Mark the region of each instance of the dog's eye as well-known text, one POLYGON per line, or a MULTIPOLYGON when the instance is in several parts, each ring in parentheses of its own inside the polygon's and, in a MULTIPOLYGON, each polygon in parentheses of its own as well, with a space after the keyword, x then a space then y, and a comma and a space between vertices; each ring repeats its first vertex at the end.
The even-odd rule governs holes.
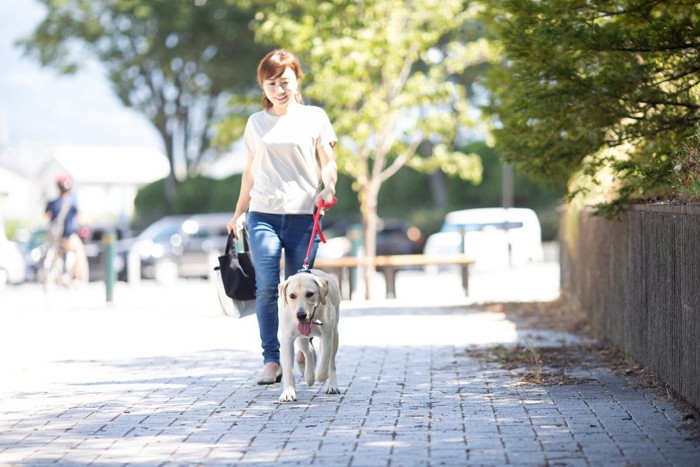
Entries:
POLYGON ((310 298, 314 296, 314 292, 309 291, 307 292, 306 293, 306 298, 310 298))
POLYGON ((292 300, 296 299, 297 297, 298 296, 294 293, 290 293, 292 294, 289 294, 289 298, 292 300))

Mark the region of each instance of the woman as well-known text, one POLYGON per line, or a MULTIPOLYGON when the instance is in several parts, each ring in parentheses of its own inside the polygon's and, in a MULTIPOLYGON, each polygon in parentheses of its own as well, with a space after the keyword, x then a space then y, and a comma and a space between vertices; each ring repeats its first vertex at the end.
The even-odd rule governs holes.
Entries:
MULTIPOLYGON (((257 379, 258 384, 271 384, 281 380, 279 353, 277 304, 281 254, 284 249, 285 278, 291 276, 302 267, 309 245, 313 228, 313 208, 320 199, 330 203, 334 196, 337 171, 333 149, 337 139, 326 113, 321 108, 304 105, 299 90, 299 82, 303 75, 299 61, 287 51, 278 49, 267 54, 258 65, 257 77, 263 93, 262 101, 264 109, 250 116, 245 129, 244 142, 248 152, 247 164, 242 177, 242 185, 234 214, 226 229, 238 235, 247 220, 249 232, 249 242, 256 270, 256 310, 263 352, 264 366, 257 379)), ((310 262, 312 266, 319 240, 315 237, 310 262)))
MULTIPOLYGON (((71 191, 73 181, 67 174, 57 176, 56 182, 59 193, 58 197, 48 202, 45 209, 45 213, 51 223, 47 232, 46 241, 49 246, 57 245, 60 257, 64 257, 66 271, 70 271, 69 279, 87 283, 89 279, 89 267, 84 245, 79 235, 79 212, 77 198, 71 191)), ((55 258, 50 263, 54 264, 55 258)))

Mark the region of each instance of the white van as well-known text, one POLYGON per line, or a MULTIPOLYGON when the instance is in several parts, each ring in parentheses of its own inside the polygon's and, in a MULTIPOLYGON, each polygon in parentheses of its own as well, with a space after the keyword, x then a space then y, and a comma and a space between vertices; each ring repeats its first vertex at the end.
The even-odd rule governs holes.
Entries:
POLYGON ((464 253, 476 260, 475 269, 495 269, 512 266, 520 266, 534 262, 542 262, 544 258, 539 219, 533 210, 526 208, 479 208, 456 211, 448 213, 440 231, 428 237, 424 251, 428 255, 439 255, 464 253))

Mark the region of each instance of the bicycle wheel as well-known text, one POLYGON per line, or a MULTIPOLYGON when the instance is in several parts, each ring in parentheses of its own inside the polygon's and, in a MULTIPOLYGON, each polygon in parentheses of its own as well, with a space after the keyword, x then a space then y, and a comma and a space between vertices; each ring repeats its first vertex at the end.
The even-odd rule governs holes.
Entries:
POLYGON ((39 279, 46 294, 49 294, 55 287, 63 285, 64 260, 57 247, 53 246, 48 248, 43 262, 43 266, 38 273, 39 273, 39 279))

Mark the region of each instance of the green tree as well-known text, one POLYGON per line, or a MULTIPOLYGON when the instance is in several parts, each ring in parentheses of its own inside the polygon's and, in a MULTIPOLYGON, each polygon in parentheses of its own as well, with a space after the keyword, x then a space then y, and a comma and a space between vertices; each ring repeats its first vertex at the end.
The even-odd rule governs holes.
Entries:
POLYGON ((492 68, 487 84, 492 96, 486 111, 501 126, 493 131, 496 143, 506 159, 537 180, 563 188, 576 172, 593 176, 606 166, 616 176, 617 191, 608 207, 627 200, 663 195, 673 183, 673 154, 685 139, 692 135, 700 118, 699 92, 700 72, 700 9, 697 1, 681 0, 502 0, 487 2, 487 19, 503 50, 504 66, 492 68))
POLYGON ((171 168, 171 174, 166 185, 169 199, 173 200, 179 180, 197 173, 200 163, 216 154, 212 149, 212 139, 215 135, 215 123, 221 116, 232 93, 244 91, 255 85, 255 77, 250 72, 265 49, 255 44, 249 24, 254 14, 232 2, 184 0, 174 2, 170 0, 40 0, 47 8, 47 15, 31 35, 19 42, 25 53, 38 59, 42 65, 53 67, 63 73, 74 73, 90 57, 103 65, 116 94, 123 104, 144 114, 153 124, 161 136, 171 168))
MULTIPOLYGON (((379 0, 359 2, 348 0, 313 2, 291 0, 266 7, 264 1, 256 19, 256 37, 262 42, 278 44, 299 56, 307 74, 301 92, 312 103, 320 103, 328 113, 341 142, 336 148, 339 170, 351 177, 358 196, 365 232, 365 250, 370 257, 376 253, 377 202, 382 183, 407 166, 430 172, 438 168, 478 183, 482 174, 479 156, 457 152, 454 148, 460 129, 474 125, 468 117, 470 106, 463 86, 454 78, 471 65, 483 62, 488 54, 487 44, 479 42, 465 44, 453 39, 473 20, 473 10, 464 10, 464 2, 456 0, 419 0, 409 3, 398 0, 379 0), (430 151, 423 155, 417 150, 425 140, 430 142, 430 151)), ((368 267, 365 280, 370 284, 375 270, 368 267)))

